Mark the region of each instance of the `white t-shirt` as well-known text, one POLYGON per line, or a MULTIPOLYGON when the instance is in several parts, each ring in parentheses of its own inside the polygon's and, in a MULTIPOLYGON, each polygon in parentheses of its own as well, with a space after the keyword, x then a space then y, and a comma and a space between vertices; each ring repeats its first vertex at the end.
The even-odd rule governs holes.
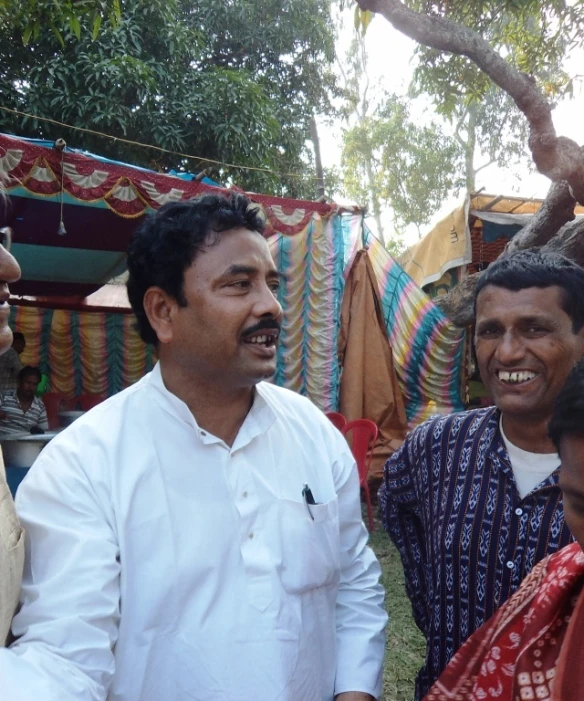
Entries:
POLYGON ((509 441, 504 432, 503 427, 502 416, 500 422, 500 429, 509 457, 519 495, 523 499, 560 466, 560 456, 556 453, 532 453, 524 450, 516 446, 509 441))

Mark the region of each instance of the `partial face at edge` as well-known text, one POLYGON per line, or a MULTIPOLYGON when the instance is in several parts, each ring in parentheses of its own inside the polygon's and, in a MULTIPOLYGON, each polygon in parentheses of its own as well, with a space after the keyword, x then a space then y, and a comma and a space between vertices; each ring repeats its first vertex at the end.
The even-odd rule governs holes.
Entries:
POLYGON ((569 529, 584 550, 584 437, 565 435, 560 442, 561 465, 560 472, 560 484, 563 494, 564 513, 569 529))
POLYGON ((475 341, 476 354, 481 376, 498 408, 505 413, 535 420, 551 416, 554 402, 571 369, 584 353, 584 331, 574 334, 571 319, 561 307, 561 289, 555 286, 544 288, 530 288, 514 291, 489 285, 480 292, 477 302, 475 341))
POLYGON ((9 349, 12 343, 12 332, 8 324, 10 310, 8 305, 9 293, 8 284, 17 281, 20 277, 21 272, 18 264, 14 258, 4 246, 0 244, 0 355, 9 349))

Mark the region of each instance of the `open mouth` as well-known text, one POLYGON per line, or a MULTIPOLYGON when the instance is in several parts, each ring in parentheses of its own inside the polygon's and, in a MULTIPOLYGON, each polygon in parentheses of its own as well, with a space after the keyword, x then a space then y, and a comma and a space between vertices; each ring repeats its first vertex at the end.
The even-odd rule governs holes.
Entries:
POLYGON ((267 348, 271 348, 275 347, 279 334, 277 333, 272 333, 270 334, 256 334, 244 339, 244 343, 249 344, 260 346, 267 348))
POLYGON ((518 371, 512 372, 499 370, 497 373, 497 377, 503 384, 512 385, 518 385, 525 384, 536 378, 539 374, 529 371, 518 371))

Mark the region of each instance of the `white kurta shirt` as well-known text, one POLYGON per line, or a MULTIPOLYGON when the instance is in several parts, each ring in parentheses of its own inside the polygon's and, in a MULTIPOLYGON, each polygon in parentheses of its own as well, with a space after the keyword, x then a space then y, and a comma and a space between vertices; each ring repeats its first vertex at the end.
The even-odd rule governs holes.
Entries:
POLYGON ((356 690, 380 696, 385 622, 379 565, 369 547, 360 511, 357 471, 345 440, 306 398, 266 383, 258 385, 254 404, 231 447, 198 427, 186 404, 165 389, 158 366, 140 382, 95 408, 50 442, 18 489, 17 509, 26 533, 27 551, 21 609, 12 628, 19 640, 11 649, 0 651, 0 698, 19 701, 330 701, 337 692, 356 690), (306 482, 319 505, 310 507, 313 520, 301 495, 306 482))

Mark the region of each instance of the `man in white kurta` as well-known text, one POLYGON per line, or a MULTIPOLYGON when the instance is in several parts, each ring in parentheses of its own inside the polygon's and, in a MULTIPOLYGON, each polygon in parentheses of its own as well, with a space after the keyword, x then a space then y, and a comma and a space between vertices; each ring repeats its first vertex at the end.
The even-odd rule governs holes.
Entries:
MULTIPOLYGON (((174 382, 163 320, 158 327, 157 310, 151 312, 161 341, 160 363, 142 381, 98 406, 56 437, 44 450, 18 491, 17 508, 28 538, 21 611, 14 620, 13 633, 18 639, 10 650, 0 651, 0 698, 23 701, 323 701, 380 698, 385 622, 379 565, 369 547, 360 511, 358 477, 353 458, 342 436, 308 399, 265 382, 257 382, 233 439, 219 437, 227 418, 213 431, 205 409, 216 400, 210 391, 200 409, 192 411, 197 399, 189 395, 188 404, 167 387, 174 382), (310 505, 302 493, 308 484, 316 503, 310 505)), ((230 234, 232 243, 210 247, 202 259, 207 266, 238 242, 238 270, 274 266, 263 259, 263 238, 251 232, 230 234), (248 259, 248 245, 260 247, 258 256, 248 259)), ((226 283, 230 314, 221 318, 218 306, 211 316, 225 335, 248 290, 258 284, 263 301, 252 306, 265 325, 277 321, 278 311, 261 311, 273 304, 259 283, 241 284, 226 283)), ((233 364, 256 368, 269 357, 270 334, 242 332, 242 343, 263 345, 263 349, 233 347, 233 364)), ((229 353, 230 338, 214 345, 214 354, 229 353)), ((192 348, 204 355, 198 336, 192 348)), ((205 278, 205 268, 197 268, 197 281, 205 278)), ((202 334, 206 322, 201 316, 196 325, 202 334)), ((206 368, 216 362, 211 353, 206 368)))

